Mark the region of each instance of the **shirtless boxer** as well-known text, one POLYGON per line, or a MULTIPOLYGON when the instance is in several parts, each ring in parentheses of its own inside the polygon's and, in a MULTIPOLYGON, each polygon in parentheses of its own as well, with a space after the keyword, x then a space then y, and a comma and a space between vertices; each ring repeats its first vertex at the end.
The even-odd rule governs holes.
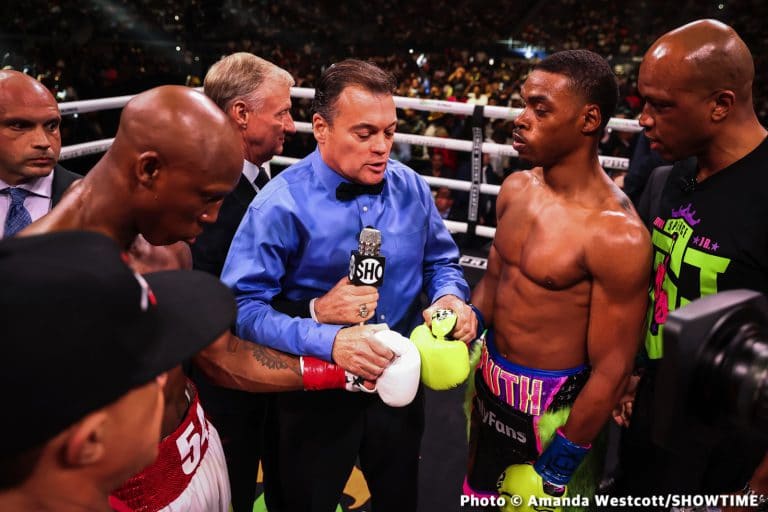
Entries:
MULTIPOLYGON (((473 301, 491 327, 476 375, 470 441, 470 457, 466 493, 495 494, 498 480, 507 467, 518 478, 505 480, 502 490, 523 496, 560 496, 605 423, 632 370, 646 308, 650 255, 650 240, 628 199, 614 184, 599 165, 597 143, 615 107, 618 94, 616 80, 608 64, 594 53, 579 50, 555 53, 537 65, 521 89, 527 107, 515 121, 514 146, 521 158, 537 168, 511 175, 502 186, 498 200, 498 226, 487 271, 473 292, 473 301), (537 485, 523 489, 521 475, 537 485)), ((579 494, 594 492, 595 480, 579 485, 579 494)))

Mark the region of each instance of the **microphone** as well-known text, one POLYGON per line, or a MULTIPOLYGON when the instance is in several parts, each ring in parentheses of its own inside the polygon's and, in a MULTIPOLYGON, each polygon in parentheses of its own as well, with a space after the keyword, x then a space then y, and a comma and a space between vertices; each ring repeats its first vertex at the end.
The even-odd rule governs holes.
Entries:
POLYGON ((359 286, 366 285, 379 287, 383 282, 383 274, 385 262, 385 257, 380 255, 381 241, 381 232, 375 228, 369 227, 365 227, 360 233, 358 250, 353 250, 351 254, 349 270, 349 278, 352 283, 359 286))

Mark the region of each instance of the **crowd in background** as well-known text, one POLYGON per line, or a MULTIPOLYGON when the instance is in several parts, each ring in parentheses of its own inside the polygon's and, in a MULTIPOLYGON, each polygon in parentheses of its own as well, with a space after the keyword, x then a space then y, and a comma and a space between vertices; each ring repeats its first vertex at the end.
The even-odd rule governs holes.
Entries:
MULTIPOLYGON (((371 0, 366 3, 286 0, 278 3, 265 0, 192 1, 124 0, 73 2, 32 0, 21 5, 5 3, 0 9, 6 28, 0 33, 1 65, 23 70, 43 81, 63 101, 133 94, 162 83, 200 85, 207 68, 222 56, 237 51, 250 51, 290 71, 299 87, 310 87, 328 64, 350 57, 368 59, 393 72, 400 82, 396 94, 486 105, 521 106, 520 86, 538 57, 562 49, 586 48, 605 56, 613 66, 622 87, 618 117, 635 118, 643 105, 636 89, 636 73, 644 51, 658 35, 689 20, 705 17, 719 18, 739 31, 754 54, 757 71, 755 87, 756 112, 764 125, 768 121, 767 36, 760 23, 768 12, 768 5, 758 0, 727 0, 668 2, 661 0, 614 2, 603 0, 520 1, 503 6, 487 0, 436 1, 371 0)), ((397 144, 392 154, 426 175, 469 179, 469 154, 441 150, 442 162, 437 170, 431 160, 435 152, 424 147, 397 144)), ((466 118, 422 111, 400 110, 398 132, 466 139, 471 138, 471 126, 466 118)), ((67 118, 62 127, 63 145, 113 136, 120 111, 106 111, 67 118)), ((631 157, 638 135, 613 131, 606 134, 600 149, 604 155, 631 157)), ((514 158, 485 157, 484 181, 495 184, 519 167, 514 158)), ((485 139, 502 144, 510 142, 512 121, 490 120, 485 127, 485 139)), ((298 133, 286 143, 285 156, 303 157, 315 147, 311 135, 298 133)), ((294 119, 310 121, 311 101, 294 100, 294 119)), ((79 172, 86 172, 92 160, 86 158, 71 164, 79 172)), ((466 199, 458 193, 458 205, 466 199)))

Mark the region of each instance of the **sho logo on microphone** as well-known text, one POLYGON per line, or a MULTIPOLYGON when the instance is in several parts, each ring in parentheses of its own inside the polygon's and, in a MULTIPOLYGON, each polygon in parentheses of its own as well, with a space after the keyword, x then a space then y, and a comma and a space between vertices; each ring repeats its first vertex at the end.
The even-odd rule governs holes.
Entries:
POLYGON ((350 268, 349 279, 353 284, 358 285, 380 286, 383 281, 383 277, 385 258, 380 256, 361 256, 358 251, 353 251, 350 263, 350 268))
POLYGON ((383 268, 379 262, 375 259, 370 257, 362 260, 358 265, 356 269, 355 276, 357 278, 365 284, 373 284, 380 280, 383 274, 383 268))

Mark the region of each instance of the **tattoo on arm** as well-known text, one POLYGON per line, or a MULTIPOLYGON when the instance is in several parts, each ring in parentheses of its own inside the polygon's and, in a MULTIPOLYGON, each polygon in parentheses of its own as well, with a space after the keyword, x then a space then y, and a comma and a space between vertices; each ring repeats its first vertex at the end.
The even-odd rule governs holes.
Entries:
POLYGON ((254 358, 267 368, 273 370, 289 369, 294 373, 301 376, 300 368, 298 363, 298 359, 284 354, 279 353, 264 346, 259 344, 253 344, 252 354, 254 358))

